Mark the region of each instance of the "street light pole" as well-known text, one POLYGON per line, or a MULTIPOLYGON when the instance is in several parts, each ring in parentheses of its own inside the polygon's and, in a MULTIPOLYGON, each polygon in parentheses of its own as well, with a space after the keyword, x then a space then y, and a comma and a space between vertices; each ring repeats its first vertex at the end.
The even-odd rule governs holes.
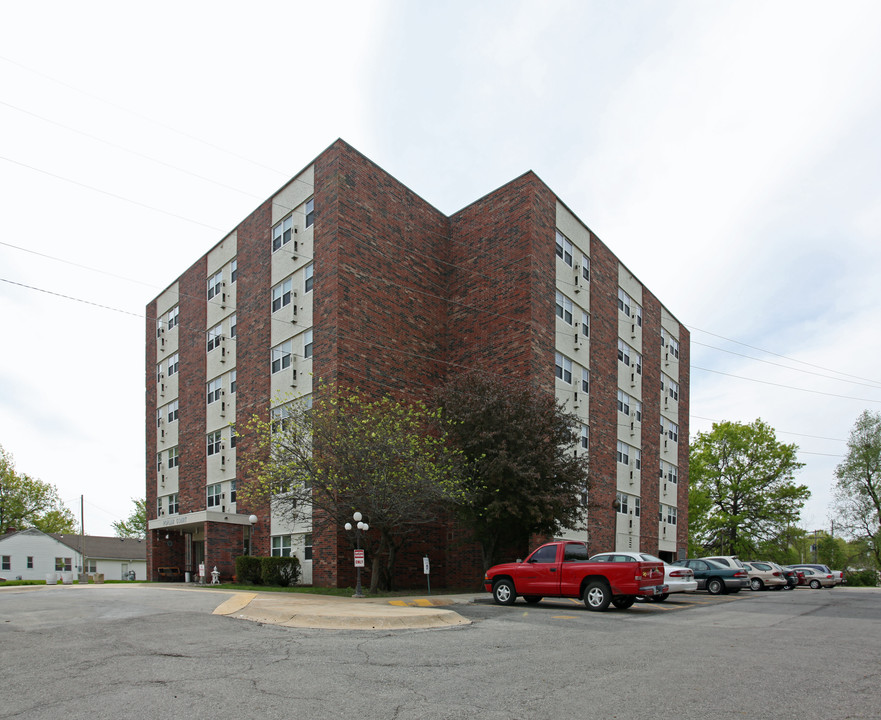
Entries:
MULTIPOLYGON (((356 550, 360 551, 360 534, 369 530, 369 526, 366 522, 362 522, 362 514, 356 511, 353 515, 353 520, 357 523, 354 529, 356 544, 356 550)), ((356 588, 353 597, 358 598, 363 598, 361 582, 361 564, 356 563, 356 588)), ((353 525, 347 522, 344 526, 346 531, 353 531, 353 525)))

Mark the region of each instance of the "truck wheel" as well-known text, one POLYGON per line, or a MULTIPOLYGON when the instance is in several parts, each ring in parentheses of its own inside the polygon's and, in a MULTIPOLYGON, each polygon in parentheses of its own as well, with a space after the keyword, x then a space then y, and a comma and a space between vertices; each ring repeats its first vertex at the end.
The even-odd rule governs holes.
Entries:
POLYGON ((707 583, 706 587, 709 594, 714 595, 718 595, 724 592, 724 585, 723 581, 717 578, 711 578, 707 583))
POLYGON ((754 578, 750 580, 750 584, 751 590, 756 591, 761 591, 764 586, 763 581, 759 578, 754 578))
POLYGON ((634 604, 635 600, 635 596, 620 596, 618 597, 614 597, 611 602, 618 609, 626 609, 630 607, 634 604))
POLYGON ((612 599, 610 588, 602 581, 591 581, 585 588, 583 596, 583 600, 588 610, 595 611, 602 611, 606 610, 612 599))
POLYGON ((533 596, 529 595, 531 596, 524 596, 524 600, 529 604, 536 604, 541 601, 542 597, 543 596, 533 596))
POLYGON ((493 599, 497 604, 508 605, 512 605, 516 599, 516 592, 512 581, 507 579, 501 579, 496 582, 493 587, 493 599))

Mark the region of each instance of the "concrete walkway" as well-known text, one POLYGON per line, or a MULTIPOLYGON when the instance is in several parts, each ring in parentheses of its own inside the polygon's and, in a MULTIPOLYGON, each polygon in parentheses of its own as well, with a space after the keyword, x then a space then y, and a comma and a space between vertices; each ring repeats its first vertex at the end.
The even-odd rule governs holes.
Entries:
POLYGON ((457 604, 473 602, 480 594, 387 598, 353 598, 295 593, 268 593, 233 591, 234 595, 214 609, 214 614, 262 623, 301 628, 377 630, 435 628, 471 624, 468 620, 449 608, 457 604))

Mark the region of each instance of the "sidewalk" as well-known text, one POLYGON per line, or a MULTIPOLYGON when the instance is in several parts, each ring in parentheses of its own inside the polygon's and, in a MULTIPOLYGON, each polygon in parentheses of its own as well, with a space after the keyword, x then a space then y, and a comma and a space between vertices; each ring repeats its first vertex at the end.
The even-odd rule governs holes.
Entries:
POLYGON ((470 624, 468 620, 449 608, 458 604, 468 604, 481 597, 481 593, 387 598, 351 598, 293 593, 268 593, 233 591, 233 595, 215 609, 213 613, 234 618, 284 626, 320 629, 347 629, 372 630, 439 628, 470 624))

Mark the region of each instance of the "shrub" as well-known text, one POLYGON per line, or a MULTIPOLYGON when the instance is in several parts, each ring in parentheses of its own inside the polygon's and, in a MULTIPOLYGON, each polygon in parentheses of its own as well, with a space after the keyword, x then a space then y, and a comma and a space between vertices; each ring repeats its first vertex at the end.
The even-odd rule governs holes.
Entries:
POLYGON ((260 557, 262 583, 268 585, 276 585, 284 587, 296 585, 300 577, 300 568, 299 559, 295 556, 289 557, 260 557))
POLYGON ((864 570, 846 571, 845 574, 846 584, 853 586, 861 586, 876 587, 878 584, 878 573, 872 569, 862 569, 864 570))
POLYGON ((245 584, 260 584, 262 580, 262 573, 261 558, 252 556, 240 556, 235 558, 236 578, 237 582, 245 584))

